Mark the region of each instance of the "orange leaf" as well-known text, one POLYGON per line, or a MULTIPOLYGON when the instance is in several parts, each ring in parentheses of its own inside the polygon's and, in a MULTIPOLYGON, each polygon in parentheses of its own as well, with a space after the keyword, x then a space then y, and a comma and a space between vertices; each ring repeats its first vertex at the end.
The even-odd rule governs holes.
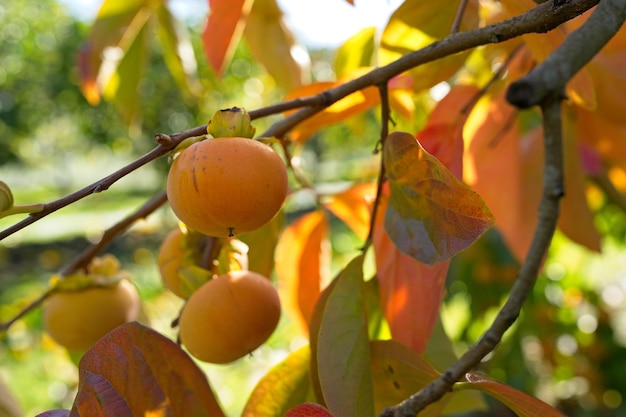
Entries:
POLYGON ((346 223, 360 239, 365 240, 368 236, 370 225, 371 211, 371 207, 375 197, 377 187, 374 182, 357 184, 342 192, 329 197, 328 199, 324 201, 324 206, 332 212, 336 216, 346 223))
POLYGON ((240 38, 244 28, 246 19, 255 0, 209 0, 209 15, 202 36, 204 48, 208 61, 215 72, 220 76, 226 64, 229 61, 240 38))
POLYGON ((582 169, 581 150, 578 140, 579 127, 569 112, 565 114, 563 126, 563 151, 565 186, 565 194, 561 202, 560 215, 558 221, 558 228, 571 240, 593 251, 600 252, 601 237, 595 226, 594 216, 589 207, 586 195, 586 179, 582 169))
POLYGON ((304 215, 290 224, 283 232, 279 239, 275 254, 275 266, 282 303, 286 313, 297 321, 303 332, 308 333, 308 324, 320 293, 330 279, 330 262, 329 227, 326 212, 319 210, 304 215))
MULTIPOLYGON (((376 87, 368 87, 351 94, 339 100, 307 120, 300 124, 291 132, 290 137, 293 141, 300 143, 304 142, 310 138, 312 134, 325 127, 342 121, 348 118, 364 111, 379 103, 380 99, 376 87)), ((315 95, 341 84, 343 81, 337 82, 318 82, 307 85, 288 93, 287 100, 307 96, 315 95)), ((360 76, 361 72, 351 74, 352 77, 360 76)))
POLYGON ((422 354, 437 320, 449 264, 449 260, 430 266, 422 263, 400 252, 387 233, 383 225, 385 212, 388 204, 388 192, 381 197, 373 235, 373 243, 377 268, 377 277, 380 287, 381 301, 386 319, 389 324, 393 339, 405 344, 418 353, 422 354))
POLYGON ((79 381, 78 392, 70 415, 88 417, 109 416, 126 417, 156 415, 193 415, 220 416, 224 415, 214 396, 204 374, 184 351, 172 341, 135 321, 121 326, 112 331, 92 347, 82 358, 79 365, 79 381))
POLYGON ((439 161, 427 152, 412 135, 404 132, 394 132, 385 139, 383 151, 384 164, 389 180, 391 195, 385 218, 385 228, 398 248, 404 253, 424 263, 432 264, 444 261, 466 248, 488 229, 493 222, 493 216, 480 196, 460 181, 439 161))
POLYGON ((488 394, 499 400, 513 411, 518 417, 565 417, 565 415, 542 401, 512 387, 501 383, 485 375, 474 373, 466 373, 465 379, 469 385, 459 384, 465 389, 476 389, 488 394))
POLYGON ((541 192, 542 176, 541 163, 543 156, 540 137, 533 133, 520 138, 519 128, 516 110, 505 101, 503 94, 493 97, 484 97, 474 108, 464 128, 465 146, 463 180, 481 195, 495 215, 495 224, 503 236, 509 248, 519 261, 524 259, 533 235, 541 192))
POLYGON ((580 137, 592 146, 603 158, 615 164, 621 165, 626 159, 626 124, 623 119, 619 122, 608 118, 600 111, 590 112, 577 107, 576 112, 580 137))

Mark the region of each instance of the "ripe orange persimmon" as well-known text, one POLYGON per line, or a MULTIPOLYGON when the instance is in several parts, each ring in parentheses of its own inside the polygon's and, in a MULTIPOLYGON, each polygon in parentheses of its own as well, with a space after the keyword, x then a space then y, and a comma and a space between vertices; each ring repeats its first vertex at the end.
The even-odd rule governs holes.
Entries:
POLYGON ((125 279, 121 279, 118 283, 103 287, 95 287, 79 290, 66 290, 54 292, 43 304, 43 320, 45 329, 56 342, 70 350, 80 352, 84 352, 107 333, 120 325, 137 319, 140 309, 139 295, 134 285, 125 279))
POLYGON ((253 351, 266 341, 276 328, 280 317, 281 308, 277 291, 269 280, 262 275, 249 271, 239 270, 227 273, 211 280, 194 292, 183 309, 179 321, 181 342, 193 356, 202 361, 222 364, 234 361, 253 351))
POLYGON ((271 220, 283 204, 287 191, 287 175, 285 166, 281 158, 267 145, 252 139, 236 137, 225 137, 204 140, 194 144, 180 153, 171 166, 167 181, 167 193, 170 204, 177 217, 191 229, 210 236, 224 237, 255 230, 271 220))

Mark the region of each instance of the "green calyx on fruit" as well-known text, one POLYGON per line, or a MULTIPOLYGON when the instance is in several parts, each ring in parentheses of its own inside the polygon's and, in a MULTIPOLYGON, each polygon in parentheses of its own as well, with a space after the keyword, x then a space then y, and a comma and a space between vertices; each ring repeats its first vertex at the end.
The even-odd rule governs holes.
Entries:
POLYGON ((14 203, 14 199, 10 187, 4 182, 0 180, 0 211, 4 211, 12 207, 14 203))
POLYGON ((251 138, 254 136, 256 129, 252 126, 250 116, 244 109, 236 107, 226 109, 218 110, 212 117, 208 123, 207 132, 215 138, 226 137, 234 137, 251 138))

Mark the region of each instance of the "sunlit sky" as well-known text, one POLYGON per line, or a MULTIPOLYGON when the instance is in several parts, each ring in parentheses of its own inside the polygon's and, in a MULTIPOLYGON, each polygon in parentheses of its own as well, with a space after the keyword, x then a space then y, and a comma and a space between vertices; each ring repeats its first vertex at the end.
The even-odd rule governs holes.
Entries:
MULTIPOLYGON (((277 0, 285 13, 285 20, 300 42, 308 47, 336 47, 363 27, 368 26, 382 27, 387 21, 393 11, 403 0, 355 0, 355 6, 351 6, 344 0, 277 0)), ((181 18, 188 19, 196 19, 207 14, 208 0, 171 0, 171 5, 175 14, 181 18)), ((102 0, 59 0, 60 3, 67 4, 74 15, 83 20, 88 21, 94 19, 102 0)))

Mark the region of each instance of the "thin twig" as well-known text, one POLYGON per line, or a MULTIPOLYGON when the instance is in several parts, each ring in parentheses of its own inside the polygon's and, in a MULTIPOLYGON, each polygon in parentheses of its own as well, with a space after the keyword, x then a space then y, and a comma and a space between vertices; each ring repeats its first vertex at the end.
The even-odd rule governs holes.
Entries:
MULTIPOLYGON (((561 101, 564 97, 564 89, 566 84, 573 75, 584 66, 617 31, 622 25, 615 16, 619 15, 622 23, 626 15, 626 10, 615 10, 614 0, 605 0, 580 29, 576 31, 547 59, 523 78, 510 86, 507 97, 514 104, 521 107, 540 103, 543 116, 545 157, 543 197, 540 204, 538 222, 528 254, 508 297, 489 329, 482 336, 459 360, 437 379, 400 404, 384 411, 383 416, 407 417, 414 416, 429 404, 439 399, 451 389, 452 385, 477 364, 498 345, 504 334, 516 320, 527 297, 531 291, 538 274, 539 268, 548 249, 558 220, 559 202, 564 193, 563 180, 561 101), (587 36, 593 36, 594 40, 590 45, 587 41, 587 36), (603 25, 598 22, 608 18, 608 23, 603 25), (588 60, 581 59, 581 50, 585 50, 584 56, 588 60), (589 34, 590 28, 595 33, 589 34)), ((621 8, 626 9, 622 3, 621 8)))
POLYGON ((172 139, 167 145, 160 144, 152 150, 138 159, 114 172, 108 176, 62 198, 44 204, 44 209, 40 212, 31 214, 21 221, 5 229, 0 232, 0 241, 46 216, 83 198, 92 194, 104 191, 120 179, 148 163, 156 159, 165 155, 175 148, 181 142, 190 137, 199 136, 206 133, 206 125, 197 127, 172 135, 163 135, 172 139))
MULTIPOLYGON (((390 107, 389 103, 388 86, 386 82, 378 86, 381 100, 381 128, 380 137, 375 149, 377 153, 383 148, 385 140, 389 134, 390 114, 390 107)), ((369 231, 365 242, 361 250, 365 253, 371 244, 373 238, 373 234, 375 221, 379 207, 379 202, 382 195, 382 190, 386 175, 382 157, 381 159, 378 178, 377 181, 377 188, 375 200, 372 207, 372 213, 370 217, 369 231)))
POLYGON ((451 34, 453 34, 459 32, 460 27, 462 20, 464 14, 467 6, 468 0, 461 0, 461 1, 457 10, 454 21, 451 28, 451 34))
MULTIPOLYGON (((453 34, 424 48, 408 54, 386 66, 378 68, 365 75, 346 83, 313 96, 297 99, 249 112, 253 119, 304 106, 308 106, 277 122, 261 135, 267 137, 284 137, 286 133, 298 124, 344 97, 369 86, 379 85, 410 69, 452 54, 490 43, 498 43, 528 33, 541 33, 546 32, 579 15, 597 4, 600 0, 572 0, 555 9, 549 2, 543 3, 523 14, 489 26, 453 34)), ((206 124, 179 133, 170 135, 158 134, 156 138, 159 145, 137 160, 106 177, 67 196, 45 204, 43 211, 33 214, 0 232, 0 241, 48 215, 91 194, 106 190, 118 180, 151 161, 168 153, 186 138, 206 134, 206 124)))
POLYGON ((379 85, 404 72, 423 64, 482 45, 502 42, 529 33, 545 33, 557 27, 561 24, 583 13, 597 4, 600 0, 572 0, 555 9, 550 2, 543 3, 532 9, 518 16, 481 28, 455 33, 422 49, 412 52, 385 66, 377 68, 360 77, 320 93, 317 100, 311 100, 317 104, 302 109, 271 126, 262 136, 270 136, 282 137, 295 126, 323 109, 327 106, 355 92, 367 87, 379 85))
POLYGON ((542 105, 545 140, 544 183, 542 200, 539 207, 539 215, 537 227, 526 259, 519 272, 516 280, 506 301, 490 327, 474 345, 453 365, 438 378, 417 393, 397 406, 385 410, 383 416, 405 417, 414 416, 429 404, 438 400, 451 389, 452 385, 477 364, 498 345, 507 329, 515 322, 527 297, 531 292, 545 254, 549 246, 556 227, 559 213, 559 202, 564 193, 563 182, 561 123, 561 106, 562 92, 558 91, 546 97, 542 105))
POLYGON ((53 290, 52 288, 49 288, 37 298, 31 301, 30 303, 11 319, 3 323, 0 323, 0 334, 7 331, 13 324, 29 313, 33 310, 37 308, 52 294, 53 290))
MULTIPOLYGON (((138 220, 146 217, 153 212, 167 201, 167 196, 165 192, 161 192, 152 198, 136 211, 111 227, 105 231, 99 241, 88 247, 59 273, 61 278, 68 276, 85 268, 93 258, 96 255, 112 242, 114 238, 128 229, 128 227, 138 220)), ((9 329, 12 325, 31 311, 40 306, 53 292, 54 288, 49 288, 37 298, 32 301, 15 316, 6 322, 0 324, 0 333, 9 329)))
POLYGON ((99 241, 88 247, 69 264, 61 270, 60 274, 62 277, 70 275, 86 267, 93 258, 95 256, 105 248, 119 235, 125 231, 138 220, 146 217, 164 204, 167 200, 167 195, 164 190, 155 195, 136 211, 104 231, 99 241))

